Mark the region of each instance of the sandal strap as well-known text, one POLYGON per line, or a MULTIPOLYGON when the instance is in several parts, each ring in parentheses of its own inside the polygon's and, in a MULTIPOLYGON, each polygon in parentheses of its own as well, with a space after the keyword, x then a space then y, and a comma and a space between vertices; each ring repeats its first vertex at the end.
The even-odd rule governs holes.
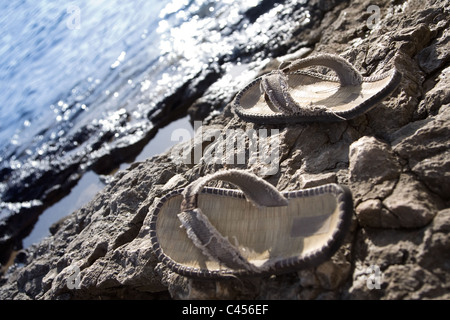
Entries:
POLYGON ((281 70, 276 70, 262 77, 260 86, 263 93, 264 91, 266 103, 275 111, 279 111, 285 114, 291 115, 298 111, 300 108, 293 98, 289 92, 289 88, 287 76, 281 70))
POLYGON ((229 182, 241 189, 248 200, 252 202, 256 206, 274 207, 279 206, 286 206, 288 203, 287 199, 272 185, 263 179, 251 173, 242 170, 234 169, 229 170, 223 170, 200 178, 186 187, 183 193, 184 199, 180 210, 183 211, 198 208, 197 198, 206 184, 211 181, 216 180, 220 180, 229 182))
POLYGON ((254 204, 258 206, 286 206, 289 202, 277 189, 264 180, 250 173, 240 170, 225 170, 201 178, 188 186, 183 193, 184 199, 178 217, 186 231, 188 236, 204 255, 232 269, 243 269, 255 272, 264 270, 264 267, 256 266, 243 257, 238 249, 212 225, 207 217, 198 206, 198 195, 206 184, 212 180, 222 180, 227 181, 237 186, 243 191, 245 196, 254 204))
POLYGON ((196 247, 200 249, 203 254, 211 259, 224 265, 231 269, 238 270, 242 269, 256 272, 261 269, 248 261, 247 259, 243 257, 238 249, 214 227, 200 208, 196 208, 196 209, 184 211, 177 215, 186 231, 188 236, 192 241, 196 247))
POLYGON ((327 54, 321 54, 319 55, 300 59, 290 62, 285 62, 280 65, 280 69, 285 73, 294 72, 300 69, 305 68, 312 66, 322 66, 327 67, 335 71, 339 79, 342 86, 356 86, 361 84, 363 80, 362 75, 351 64, 341 57, 337 55, 327 54))
POLYGON ((293 98, 289 92, 288 74, 296 71, 300 69, 312 66, 325 66, 335 71, 339 79, 341 86, 356 86, 361 84, 363 77, 355 68, 344 59, 335 55, 324 54, 300 59, 290 62, 281 63, 279 70, 274 71, 266 75, 261 78, 261 91, 264 92, 266 101, 270 107, 288 115, 298 114, 307 115, 319 115, 330 112, 327 108, 319 106, 301 107, 293 98))

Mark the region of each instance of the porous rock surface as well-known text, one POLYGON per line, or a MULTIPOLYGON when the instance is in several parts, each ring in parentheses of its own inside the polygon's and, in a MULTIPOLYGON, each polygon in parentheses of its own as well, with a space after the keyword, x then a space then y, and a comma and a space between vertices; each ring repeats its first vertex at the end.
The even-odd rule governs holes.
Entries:
MULTIPOLYGON (((131 166, 128 170, 118 173, 113 181, 88 204, 53 227, 53 235, 27 251, 25 266, 11 268, 1 281, 0 299, 61 299, 134 298, 222 299, 450 299, 450 94, 449 37, 450 9, 447 1, 377 1, 380 11, 379 24, 370 30, 365 22, 372 17, 367 10, 372 1, 361 0, 349 2, 312 2, 312 6, 323 13, 314 28, 300 30, 292 37, 292 48, 286 52, 296 55, 323 53, 341 54, 365 75, 380 74, 394 64, 404 76, 397 90, 367 113, 349 121, 334 123, 313 123, 276 126, 264 126, 242 121, 234 114, 231 103, 220 109, 224 101, 220 94, 214 99, 213 86, 190 110, 194 114, 199 106, 219 110, 210 114, 204 121, 204 129, 213 128, 223 133, 228 129, 279 129, 278 133, 273 136, 281 141, 279 167, 276 173, 262 176, 280 190, 292 190, 333 182, 348 185, 353 193, 354 217, 351 229, 341 247, 330 260, 313 268, 284 275, 243 280, 211 281, 192 280, 175 274, 159 263, 150 248, 149 219, 157 198, 206 174, 225 167, 246 168, 260 175, 261 163, 248 161, 239 165, 204 162, 190 164, 176 163, 173 150, 131 166), (80 268, 80 282, 76 289, 69 289, 68 280, 73 274, 73 266, 80 268)), ((217 138, 203 148, 219 148, 225 141, 217 138)), ((267 70, 283 61, 281 57, 268 65, 267 70)), ((194 146, 189 141, 183 144, 188 150, 194 146)))

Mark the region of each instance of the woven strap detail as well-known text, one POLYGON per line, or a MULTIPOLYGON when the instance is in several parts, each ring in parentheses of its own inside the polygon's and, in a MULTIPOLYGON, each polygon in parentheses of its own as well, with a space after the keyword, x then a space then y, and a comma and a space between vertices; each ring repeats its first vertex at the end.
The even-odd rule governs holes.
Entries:
POLYGON ((259 271, 264 271, 264 266, 255 266, 244 258, 236 247, 214 227, 206 216, 198 207, 198 195, 206 184, 212 180, 222 180, 227 181, 239 187, 244 193, 247 199, 257 206, 286 206, 289 202, 277 189, 264 180, 254 175, 244 171, 238 170, 225 170, 199 179, 187 187, 183 193, 184 198, 181 208, 181 212, 178 217, 186 231, 188 236, 204 255, 232 269, 238 270, 242 269, 254 272, 259 271))
POLYGON ((241 269, 255 272, 264 270, 253 265, 242 256, 237 248, 230 243, 228 239, 221 235, 199 208, 182 212, 177 215, 186 231, 188 236, 204 255, 217 262, 235 270, 241 270, 241 269))
POLYGON ((320 55, 314 56, 296 60, 291 62, 287 62, 280 65, 280 69, 285 73, 294 72, 300 69, 305 68, 312 66, 322 66, 327 67, 333 70, 337 75, 339 79, 342 86, 356 86, 361 84, 363 80, 362 76, 353 66, 340 56, 328 54, 322 54, 320 55))
POLYGON ((262 77, 261 82, 261 91, 264 92, 266 102, 274 111, 278 111, 284 114, 290 115, 321 116, 330 113, 330 110, 324 106, 315 105, 311 106, 300 106, 293 98, 289 92, 288 77, 288 72, 294 72, 300 69, 312 66, 325 66, 335 71, 339 79, 341 86, 356 86, 361 84, 363 79, 362 75, 351 65, 347 61, 340 57, 334 55, 325 54, 297 60, 290 62, 281 63, 279 70, 274 71, 262 77))
POLYGON ((292 97, 289 92, 288 78, 282 71, 276 70, 267 75, 262 77, 260 86, 265 95, 265 99, 269 106, 275 111, 279 111, 285 114, 289 115, 294 113, 299 110, 297 104, 292 97))
POLYGON ((200 178, 186 187, 183 193, 184 199, 182 204, 181 211, 191 210, 197 208, 197 199, 198 195, 207 183, 214 180, 221 180, 231 183, 241 189, 248 200, 258 207, 264 206, 267 207, 286 206, 288 203, 287 199, 271 184, 251 173, 242 170, 233 169, 220 171, 200 178))

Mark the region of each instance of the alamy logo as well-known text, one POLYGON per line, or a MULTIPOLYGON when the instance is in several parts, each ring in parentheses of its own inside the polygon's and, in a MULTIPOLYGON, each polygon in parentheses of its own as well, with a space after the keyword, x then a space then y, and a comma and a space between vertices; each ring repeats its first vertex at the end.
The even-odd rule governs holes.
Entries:
POLYGON ((77 30, 81 28, 81 8, 73 4, 68 6, 67 10, 67 14, 69 14, 68 20, 66 22, 66 26, 71 30, 77 30))
POLYGON ((259 173, 263 175, 272 175, 277 173, 279 168, 280 148, 280 140, 279 129, 273 129, 269 130, 265 129, 250 129, 245 131, 241 129, 229 129, 225 130, 212 128, 210 127, 205 129, 201 121, 194 121, 194 137, 187 129, 180 129, 174 130, 171 136, 171 141, 182 142, 172 149, 171 156, 172 161, 179 164, 197 164, 202 162, 208 164, 220 164, 224 165, 241 164, 258 165, 259 173))
POLYGON ((80 284, 81 280, 80 275, 80 268, 76 265, 72 265, 68 267, 68 271, 69 275, 67 278, 67 285, 68 289, 80 289, 80 284))
POLYGON ((370 13, 372 13, 370 17, 367 19, 366 23, 368 28, 371 29, 375 28, 376 24, 377 26, 380 20, 380 7, 376 5, 371 5, 367 8, 367 12, 370 13))

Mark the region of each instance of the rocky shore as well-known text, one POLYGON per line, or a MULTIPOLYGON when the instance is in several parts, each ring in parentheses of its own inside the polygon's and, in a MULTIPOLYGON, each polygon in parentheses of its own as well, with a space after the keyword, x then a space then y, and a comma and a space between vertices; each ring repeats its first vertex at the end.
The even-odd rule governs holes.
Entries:
MULTIPOLYGON (((395 92, 369 112, 352 120, 338 123, 314 123, 268 126, 245 122, 234 114, 231 102, 237 91, 225 92, 220 86, 221 74, 211 69, 199 75, 165 100, 158 119, 167 124, 171 114, 190 113, 192 120, 202 120, 204 128, 225 131, 229 129, 278 129, 277 137, 281 143, 278 173, 263 177, 280 190, 292 190, 333 182, 349 185, 354 197, 354 217, 351 230, 342 246, 330 260, 316 267, 285 275, 243 280, 197 281, 177 275, 158 263, 150 248, 149 221, 156 199, 206 174, 224 167, 239 167, 258 172, 260 164, 247 162, 236 166, 210 162, 178 163, 173 157, 175 148, 122 171, 88 204, 53 226, 51 236, 20 254, 21 259, 0 278, 0 299, 318 299, 450 299, 450 283, 450 90, 449 40, 450 8, 447 1, 322 1, 309 1, 310 21, 294 30, 290 38, 279 43, 273 38, 264 50, 266 55, 274 57, 271 61, 257 67, 253 65, 251 54, 246 55, 247 63, 261 73, 277 67, 281 61, 310 54, 329 53, 342 55, 365 75, 377 75, 395 65, 403 75, 401 83, 395 92), (380 12, 366 10, 374 4, 380 12)), ((69 182, 74 173, 68 165, 55 175, 60 181, 69 182)), ((42 182, 47 179, 44 173, 35 182, 49 198, 56 185, 44 187, 42 182)), ((284 3, 286 19, 298 19, 296 6, 284 3)), ((219 148, 225 141, 218 139, 203 145, 203 155, 207 148, 219 148)), ((115 155, 125 154, 136 145, 113 148, 115 155)), ((25 185, 17 185, 24 197, 21 202, 30 201, 25 185)), ((14 234, 4 222, 0 227, 4 234, 14 234)), ((265 11, 247 13, 255 19, 265 11)), ((194 145, 188 140, 182 145, 189 149, 194 145)))

